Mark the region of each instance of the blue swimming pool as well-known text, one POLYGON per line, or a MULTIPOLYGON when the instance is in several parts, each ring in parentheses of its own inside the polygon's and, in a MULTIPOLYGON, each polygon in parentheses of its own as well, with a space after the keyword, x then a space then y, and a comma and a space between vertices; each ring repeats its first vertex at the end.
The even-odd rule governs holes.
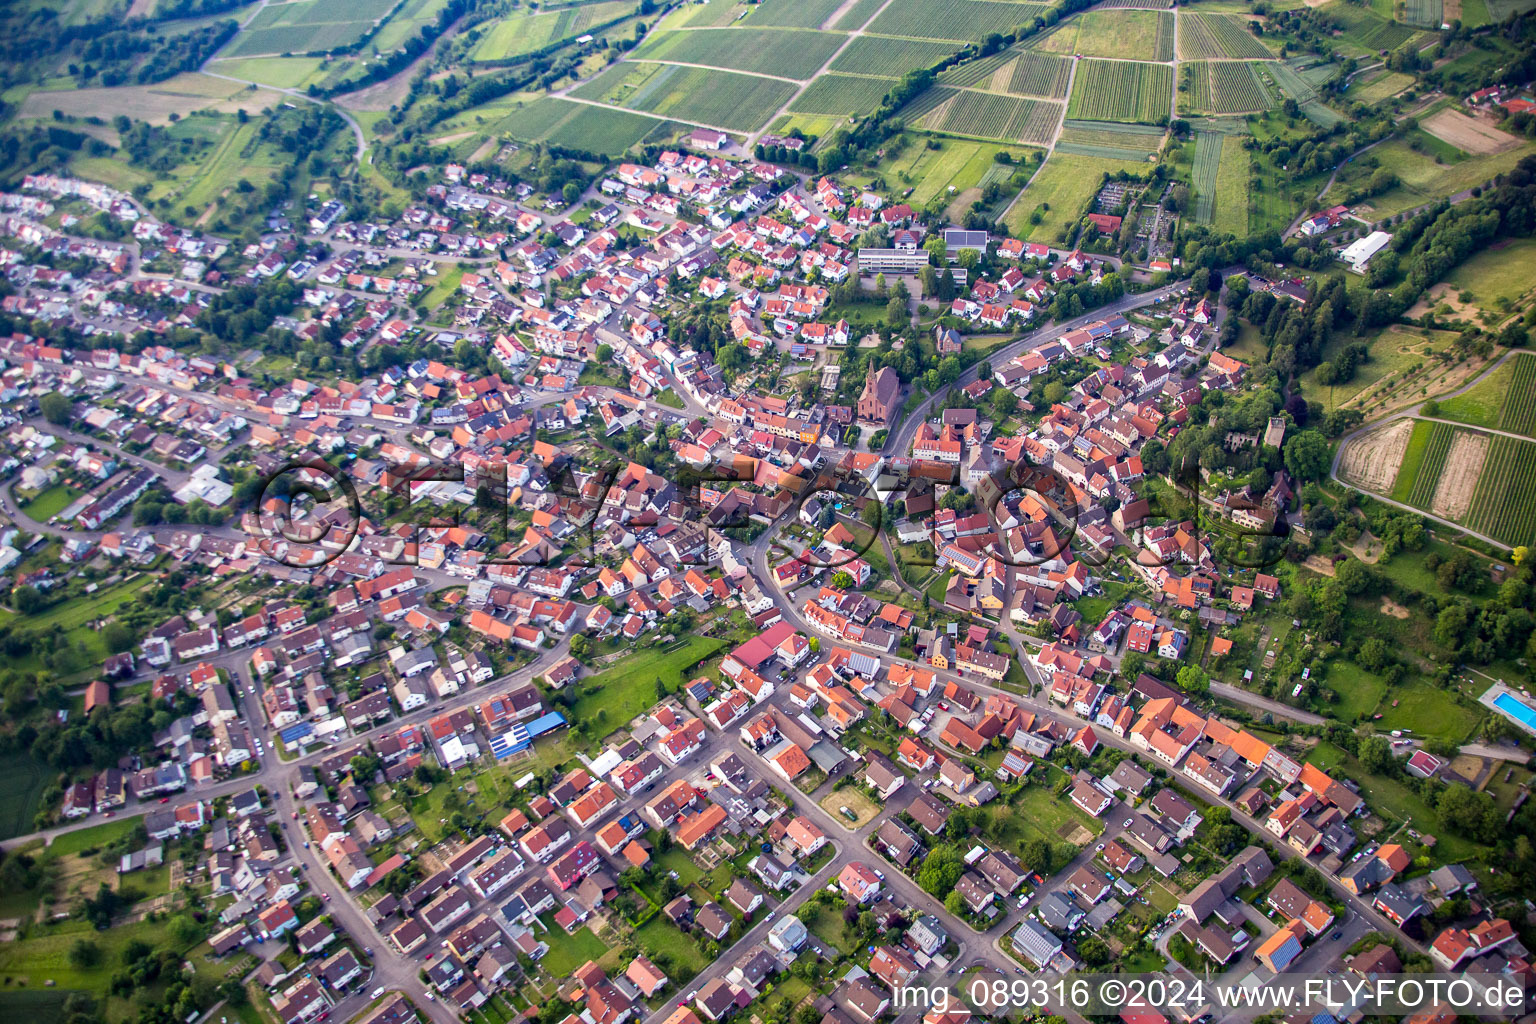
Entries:
POLYGON ((1536 709, 1517 698, 1512 693, 1505 692, 1494 697, 1492 703, 1502 711, 1522 724, 1528 729, 1536 733, 1536 709))

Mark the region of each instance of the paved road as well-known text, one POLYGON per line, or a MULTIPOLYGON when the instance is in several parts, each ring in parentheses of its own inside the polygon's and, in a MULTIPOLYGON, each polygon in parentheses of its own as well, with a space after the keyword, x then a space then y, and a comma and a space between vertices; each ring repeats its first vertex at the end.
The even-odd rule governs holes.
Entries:
MULTIPOLYGON (((940 681, 952 681, 983 696, 996 695, 1007 697, 1022 708, 1075 729, 1082 727, 1083 721, 1044 700, 992 685, 976 677, 938 669, 931 669, 940 681)), ((1209 795, 1202 792, 1195 794, 1203 803, 1224 805, 1231 813, 1232 820, 1241 825, 1263 846, 1282 859, 1297 857, 1287 844, 1271 845, 1272 836, 1264 829, 1263 823, 1249 816, 1228 798, 1209 799, 1209 795)), ((1399 934, 1395 926, 1367 903, 1344 888, 1335 877, 1325 876, 1339 898, 1381 930, 1389 934, 1399 934)), ((810 636, 820 632, 808 623, 784 593, 770 582, 765 582, 764 590, 774 601, 786 621, 810 636)), ((763 581, 771 579, 767 572, 767 544, 774 530, 766 531, 752 547, 754 573, 763 581)), ((1130 743, 1106 730, 1099 730, 1100 743, 1118 748, 1139 758, 1142 753, 1130 743)), ((1043 682, 1031 663, 1021 659, 1020 665, 1038 693, 1043 688, 1043 682)), ((1423 945, 1403 936, 1403 941, 1412 948, 1423 951, 1423 945)), ((903 660, 889 656, 879 656, 885 666, 903 660)))
POLYGON ((1251 692, 1230 684, 1212 681, 1210 685, 1210 692, 1226 700, 1260 710, 1304 724, 1323 725, 1329 722, 1327 718, 1251 692))
MULTIPOLYGON (((1112 315, 1127 312, 1143 306, 1153 304, 1188 288, 1187 282, 1178 282, 1147 292, 1126 295, 1112 303, 1070 320, 1041 327, 988 354, 986 361, 994 367, 999 367, 1021 354, 1038 348, 1077 328, 1112 315)), ((889 432, 882 453, 888 455, 902 454, 910 450, 912 438, 921 424, 954 388, 962 387, 976 380, 979 372, 979 363, 969 367, 952 383, 939 388, 889 432)))

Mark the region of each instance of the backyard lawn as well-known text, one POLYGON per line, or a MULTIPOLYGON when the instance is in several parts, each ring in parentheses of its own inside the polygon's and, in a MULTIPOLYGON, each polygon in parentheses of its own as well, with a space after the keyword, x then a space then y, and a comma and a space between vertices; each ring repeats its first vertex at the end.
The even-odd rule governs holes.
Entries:
POLYGON ((1371 808, 1389 820, 1388 831, 1411 819, 1419 830, 1433 834, 1437 838, 1439 855, 1451 862, 1471 857, 1478 848, 1473 842, 1444 829, 1436 812, 1429 807, 1412 788, 1400 782, 1367 772, 1355 758, 1338 746, 1325 741, 1313 748, 1307 760, 1330 774, 1356 782, 1371 808))
POLYGON ((1422 679, 1410 679, 1390 692, 1382 703, 1380 727, 1385 730, 1401 729, 1422 736, 1440 737, 1458 742, 1466 741, 1482 717, 1482 713, 1459 705, 1452 696, 1422 679))
POLYGON ((1045 785, 1030 785, 1023 790, 1014 806, 1016 820, 1024 824, 1027 832, 1050 843, 1066 842, 1067 838, 1061 831, 1068 823, 1079 825, 1096 835, 1103 826, 1070 803, 1070 799, 1064 796, 1059 797, 1045 785))
POLYGON ((642 949, 652 957, 663 953, 669 955, 677 967, 686 967, 691 974, 696 975, 708 965, 708 959, 695 941, 678 930, 664 917, 658 914, 635 932, 635 939, 642 949))
POLYGON ((719 638, 691 636, 664 648, 659 646, 634 652, 615 662, 600 673, 579 681, 580 697, 573 706, 569 717, 572 722, 594 721, 616 727, 627 723, 657 701, 657 681, 672 692, 685 680, 684 673, 726 644, 719 638))
POLYGON ((589 960, 597 961, 609 952, 609 947, 586 926, 579 927, 574 934, 567 934, 564 929, 554 922, 554 914, 547 914, 542 917, 546 930, 541 937, 549 946, 549 951, 540 963, 543 969, 556 978, 568 978, 580 967, 589 960))
POLYGON ((39 492, 22 506, 21 511, 28 517, 36 521, 45 523, 52 517, 61 512, 83 492, 64 483, 58 483, 39 492))

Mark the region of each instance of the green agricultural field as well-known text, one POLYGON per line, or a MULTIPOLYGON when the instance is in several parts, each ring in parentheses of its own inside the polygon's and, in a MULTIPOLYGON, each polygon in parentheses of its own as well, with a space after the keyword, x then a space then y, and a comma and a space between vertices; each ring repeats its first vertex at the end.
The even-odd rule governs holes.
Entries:
POLYGON ((387 53, 400 47, 411 38, 418 35, 422 27, 435 22, 443 8, 447 6, 447 0, 407 0, 385 24, 371 42, 371 46, 381 53, 387 53))
POLYGON ((889 4, 867 27, 866 31, 879 35, 885 35, 970 42, 983 40, 992 33, 1006 33, 1030 21, 1047 9, 1045 4, 1024 2, 998 2, 994 0, 902 0, 889 4))
POLYGON ((508 114, 497 125, 499 131, 523 142, 544 142, 616 157, 640 141, 663 123, 660 119, 628 111, 601 107, 553 97, 542 97, 508 114))
POLYGON ((1345 99, 1371 105, 1396 95, 1413 84, 1414 78, 1410 75, 1383 69, 1357 77, 1344 92, 1345 99))
POLYGON ((1534 286, 1530 269, 1536 259, 1536 239, 1523 238, 1499 242, 1474 255, 1452 270, 1444 279, 1454 294, 1468 293, 1473 306, 1502 313, 1517 313, 1534 286))
POLYGON ((1357 48, 1365 55, 1375 56, 1379 50, 1395 50, 1413 40, 1419 33, 1413 28, 1379 16, 1368 8, 1349 3, 1344 0, 1335 0, 1323 8, 1346 27, 1339 41, 1349 47, 1357 48))
POLYGON ((929 67, 955 53, 954 45, 920 40, 899 40, 862 36, 853 40, 831 65, 829 71, 896 78, 910 71, 929 67))
POLYGON ((606 723, 608 728, 619 728, 657 702, 657 681, 672 691, 688 679, 685 673, 723 647, 726 640, 695 635, 666 648, 656 647, 634 651, 595 675, 578 680, 579 696, 569 716, 572 721, 606 723))
POLYGON ((270 4, 259 11, 226 52, 227 56, 240 57, 247 56, 316 53, 347 47, 358 41, 377 19, 384 17, 394 5, 394 0, 354 0, 342 6, 325 0, 296 0, 288 3, 270 4))
POLYGON ((840 34, 797 29, 767 29, 729 28, 696 30, 652 34, 630 55, 632 59, 691 64, 804 80, 814 76, 845 40, 840 34))
POLYGON ((589 26, 603 24, 633 11, 636 5, 630 0, 608 0, 601 2, 536 12, 527 8, 515 9, 507 16, 495 21, 470 54, 473 61, 502 60, 537 51, 552 43, 582 35, 589 26))
POLYGON ((790 111, 815 114, 864 115, 874 111, 896 82, 890 79, 829 73, 817 77, 790 105, 790 111))
POLYGON ((704 4, 681 4, 674 8, 664 17, 652 26, 652 31, 669 31, 684 27, 719 27, 728 25, 749 14, 749 8, 732 0, 713 0, 704 4))
POLYGON ((1029 143, 1043 145, 1048 144, 1060 119, 1061 109, 1059 103, 1023 99, 1012 96, 936 85, 930 92, 938 95, 920 97, 915 107, 909 107, 904 115, 913 123, 933 131, 976 138, 1029 143))
POLYGON ((1216 182, 1214 227, 1217 232, 1231 234, 1241 239, 1249 234, 1250 156, 1237 136, 1227 135, 1222 144, 1216 182))
POLYGON ((1132 122, 1153 124, 1164 123, 1169 116, 1173 89, 1172 70, 1169 66, 1122 61, 1083 60, 1079 63, 1066 116, 1076 119, 1132 122))
POLYGON ((1017 94, 1066 99, 1072 66, 1068 60, 1043 54, 1025 52, 1020 54, 1012 67, 1007 91, 1017 94))
POLYGON ((570 95, 578 98, 619 105, 626 105, 634 94, 650 79, 663 70, 662 66, 651 64, 640 64, 621 61, 611 65, 595 76, 570 90, 570 95))
MULTIPOLYGON (((1536 144, 1526 143, 1501 153, 1467 157, 1436 163, 1437 157, 1429 152, 1415 152, 1405 139, 1393 139, 1373 149, 1370 154, 1379 164, 1397 174, 1401 183, 1392 190, 1368 200, 1358 208, 1364 217, 1387 217, 1462 192, 1510 171, 1520 160, 1536 151, 1536 144)), ((1363 166, 1357 173, 1367 172, 1363 166)))
POLYGON ((0 795, 0 839, 7 839, 32 831, 34 819, 39 807, 40 798, 51 772, 47 766, 34 760, 24 752, 12 752, 0 756, 0 777, 6 780, 5 792, 0 795))
POLYGON ((1409 25, 1425 29, 1438 30, 1444 21, 1444 10, 1442 0, 1405 0, 1402 4, 1402 21, 1409 25))
POLYGON ((966 140, 945 139, 939 141, 939 150, 930 149, 923 145, 911 145, 887 161, 884 170, 893 187, 899 182, 912 189, 904 200, 916 206, 924 206, 935 197, 958 195, 979 185, 982 178, 996 163, 994 156, 999 150, 1008 152, 1016 162, 1024 157, 1026 150, 966 140))
POLYGON ((1168 61, 1173 59, 1174 16, 1171 12, 1127 9, 1090 11, 1070 20, 1038 42, 1035 48, 1048 53, 1131 60, 1168 61))
POLYGON ((321 59, 312 57, 264 57, 216 61, 208 70, 240 79, 258 82, 280 88, 302 88, 325 77, 320 72, 321 59))
POLYGON ((1018 198, 1007 215, 1006 224, 1014 235, 1031 241, 1057 244, 1064 229, 1076 223, 1101 185, 1104 175, 1125 171, 1139 175, 1146 171, 1146 163, 1091 156, 1061 154, 1048 159, 1018 198), (1041 216, 1036 224, 1033 215, 1037 210, 1041 216))
POLYGON ((1193 196, 1192 214, 1199 223, 1210 224, 1214 218, 1216 200, 1217 178, 1225 136, 1221 133, 1202 131, 1196 133, 1196 145, 1191 176, 1193 196))
POLYGON ((1229 62, 1198 63, 1188 66, 1187 77, 1190 88, 1181 95, 1181 108, 1198 113, 1224 114, 1257 112, 1279 105, 1279 101, 1265 78, 1265 69, 1272 66, 1272 62, 1229 62))
POLYGON ((553 145, 575 150, 583 150, 608 156, 617 156, 642 141, 663 123, 656 118, 632 112, 576 103, 578 108, 573 115, 551 130, 544 140, 553 145))
POLYGON ((857 0, 846 10, 831 28, 840 31, 853 31, 864 27, 884 5, 887 0, 857 0))
POLYGON ((1338 66, 1332 63, 1303 65, 1294 57, 1290 62, 1277 62, 1266 69, 1282 91, 1301 105, 1303 113, 1311 120, 1322 127, 1330 129, 1344 117, 1323 104, 1316 86, 1326 83, 1336 77, 1338 66))
POLYGON ((1470 529, 1512 546, 1536 544, 1536 443, 1516 440, 1505 436, 1495 436, 1491 440, 1464 524, 1470 529))
POLYGON ((1536 438, 1536 357, 1523 354, 1513 358, 1514 369, 1513 384, 1505 393, 1500 409, 1498 428, 1536 438))
POLYGON ((1501 23, 1513 15, 1527 13, 1536 8, 1536 0, 1487 0, 1486 6, 1490 22, 1501 23))
POLYGON ((776 119, 768 128, 773 132, 779 134, 787 134, 797 128, 804 136, 819 138, 824 137, 846 122, 846 118, 841 116, 815 115, 788 113, 776 119))
POLYGON ((1501 412, 1513 389, 1517 364, 1524 361, 1519 356, 1507 360, 1463 393, 1439 402, 1438 417, 1471 425, 1489 428, 1508 429, 1501 426, 1501 412))
POLYGON ((1241 19, 1232 15, 1181 13, 1179 19, 1178 55, 1180 60, 1206 60, 1217 58, 1269 59, 1274 56, 1263 43, 1251 33, 1241 19))
POLYGON ((664 116, 741 132, 754 131, 797 92, 794 84, 761 77, 673 65, 624 62, 616 64, 574 90, 571 95, 664 116))
POLYGON ((743 23, 750 26, 772 26, 818 28, 841 6, 843 0, 765 0, 751 8, 743 23))
POLYGON ((1414 423, 1413 430, 1400 462, 1390 497, 1399 502, 1406 502, 1413 489, 1426 455, 1435 424, 1420 420, 1414 423))
POLYGON ((793 84, 766 78, 695 68, 664 66, 633 95, 626 106, 682 121, 698 123, 741 132, 755 131, 795 94, 796 88, 793 84))
POLYGON ((1146 161, 1160 150, 1166 131, 1160 127, 1102 122, 1067 120, 1056 144, 1058 152, 1104 157, 1112 159, 1146 161))
POLYGON ((1407 502, 1417 508, 1428 509, 1433 498, 1455 433, 1454 429, 1444 423, 1433 423, 1421 461, 1415 474, 1412 487, 1408 494, 1407 502))

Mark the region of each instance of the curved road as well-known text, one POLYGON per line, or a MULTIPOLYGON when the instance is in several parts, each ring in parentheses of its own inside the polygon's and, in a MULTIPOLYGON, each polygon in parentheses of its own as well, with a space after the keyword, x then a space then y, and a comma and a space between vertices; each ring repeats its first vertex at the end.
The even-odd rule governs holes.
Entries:
MULTIPOLYGON (((1128 293, 1115 301, 1067 321, 1043 326, 986 355, 985 361, 996 367, 1025 352, 1034 350, 1073 330, 1111 315, 1124 313, 1159 301, 1187 289, 1189 283, 1181 281, 1148 292, 1128 293)), ((964 370, 954 382, 939 388, 889 432, 880 454, 891 455, 910 450, 911 440, 921 424, 952 389, 965 386, 977 379, 980 364, 976 363, 964 370)), ((1224 276, 1235 268, 1225 268, 1221 272, 1224 276)))

